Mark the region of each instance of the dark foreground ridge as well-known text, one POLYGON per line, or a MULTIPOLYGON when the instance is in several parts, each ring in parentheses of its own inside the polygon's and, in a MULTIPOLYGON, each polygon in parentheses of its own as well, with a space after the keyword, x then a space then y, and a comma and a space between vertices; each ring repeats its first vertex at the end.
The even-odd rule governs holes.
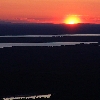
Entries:
POLYGON ((0 88, 1 94, 0 92, 1 97, 5 97, 18 95, 39 94, 50 94, 48 93, 55 94, 51 97, 56 99, 53 100, 61 100, 65 98, 70 99, 87 99, 89 100, 91 98, 95 100, 100 96, 99 94, 100 92, 99 81, 100 61, 100 47, 95 45, 90 45, 92 46, 86 45, 80 45, 76 46, 71 46, 51 47, 18 47, 6 48, 0 49, 0 88))

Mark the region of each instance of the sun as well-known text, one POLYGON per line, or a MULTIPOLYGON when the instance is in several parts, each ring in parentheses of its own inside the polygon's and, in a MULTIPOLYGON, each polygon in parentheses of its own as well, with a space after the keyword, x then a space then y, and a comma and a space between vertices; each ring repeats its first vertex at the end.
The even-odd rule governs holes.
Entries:
POLYGON ((77 16, 67 16, 69 17, 65 18, 64 23, 67 24, 77 24, 81 22, 80 18, 77 16))

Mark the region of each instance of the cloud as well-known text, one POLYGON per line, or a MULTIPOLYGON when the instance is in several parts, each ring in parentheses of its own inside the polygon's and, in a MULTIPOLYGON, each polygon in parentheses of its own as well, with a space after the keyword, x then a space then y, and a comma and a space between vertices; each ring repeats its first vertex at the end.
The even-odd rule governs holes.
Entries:
POLYGON ((52 19, 53 18, 14 18, 12 19, 8 20, 10 19, 5 19, 4 22, 19 23, 49 23, 53 22, 52 19))

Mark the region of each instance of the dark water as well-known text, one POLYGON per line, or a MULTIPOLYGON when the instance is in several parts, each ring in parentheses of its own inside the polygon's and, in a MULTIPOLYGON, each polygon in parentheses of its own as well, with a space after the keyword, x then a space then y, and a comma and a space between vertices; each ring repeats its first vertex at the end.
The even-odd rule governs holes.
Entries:
POLYGON ((17 25, 13 26, 9 25, 2 25, 0 26, 1 28, 0 33, 2 37, 0 37, 0 45, 3 43, 36 43, 69 42, 98 42, 95 44, 96 43, 88 44, 69 45, 53 46, 55 47, 49 46, 19 46, 0 48, 0 85, 1 97, 20 95, 24 95, 45 94, 54 94, 52 98, 55 100, 57 100, 57 98, 61 100, 65 98, 68 99, 91 99, 91 98, 95 100, 99 98, 100 88, 99 84, 100 78, 99 80, 100 64, 100 50, 99 41, 100 36, 79 36, 51 37, 4 37, 5 34, 6 35, 13 35, 11 34, 18 35, 25 35, 28 31, 29 35, 44 35, 41 33, 56 34, 60 34, 58 33, 64 34, 66 30, 66 32, 76 33, 79 34, 79 32, 88 34, 96 34, 100 33, 100 25, 80 25, 78 26, 74 29, 70 28, 70 26, 67 26, 67 30, 64 25, 53 25, 48 25, 17 25), (35 32, 37 34, 32 34, 35 32), (5 29, 6 26, 6 31, 5 29))

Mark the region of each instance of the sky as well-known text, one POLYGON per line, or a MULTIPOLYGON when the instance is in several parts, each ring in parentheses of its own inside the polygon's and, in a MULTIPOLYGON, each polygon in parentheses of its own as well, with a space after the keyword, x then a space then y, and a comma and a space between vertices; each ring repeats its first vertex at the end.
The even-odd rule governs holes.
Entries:
POLYGON ((24 21, 33 22, 44 22, 62 23, 64 19, 65 19, 70 15, 74 15, 80 18, 82 23, 100 23, 100 0, 0 0, 0 19, 3 20, 7 21, 8 20, 18 22, 26 22, 24 21))

